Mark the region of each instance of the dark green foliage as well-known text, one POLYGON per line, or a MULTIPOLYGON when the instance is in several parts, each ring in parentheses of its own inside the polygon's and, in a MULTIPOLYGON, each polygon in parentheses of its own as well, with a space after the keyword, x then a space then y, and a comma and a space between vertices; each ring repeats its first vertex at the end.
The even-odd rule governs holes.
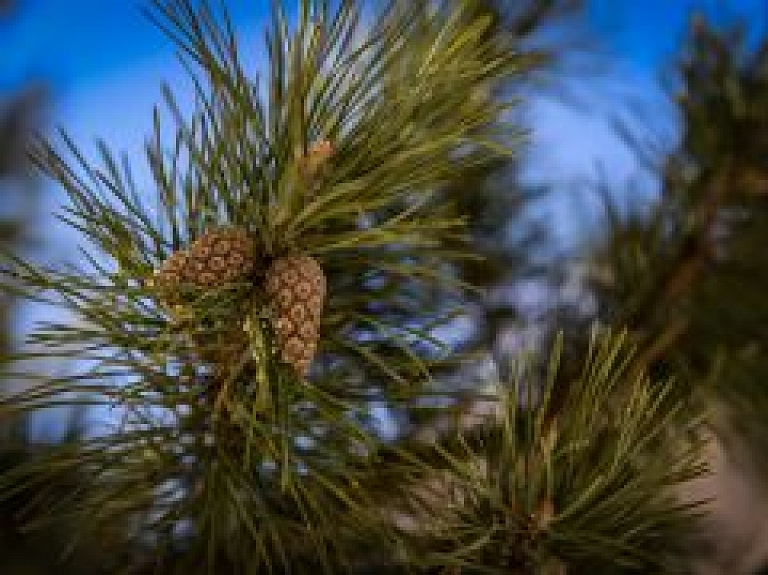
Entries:
POLYGON ((515 380, 500 387, 496 419, 439 449, 447 461, 444 474, 433 471, 430 480, 408 495, 403 503, 422 527, 415 533, 424 550, 414 560, 436 565, 462 567, 462 573, 559 573, 563 565, 568 573, 610 573, 687 572, 687 556, 697 536, 696 517, 701 514, 696 505, 681 503, 675 490, 702 473, 699 435, 704 414, 692 418, 683 401, 672 397, 675 381, 653 381, 631 369, 633 352, 626 343, 626 335, 594 334, 577 379, 567 385, 567 409, 552 420, 550 403, 563 380, 560 376, 561 343, 554 349, 543 380, 533 362, 519 362, 513 370, 515 380))

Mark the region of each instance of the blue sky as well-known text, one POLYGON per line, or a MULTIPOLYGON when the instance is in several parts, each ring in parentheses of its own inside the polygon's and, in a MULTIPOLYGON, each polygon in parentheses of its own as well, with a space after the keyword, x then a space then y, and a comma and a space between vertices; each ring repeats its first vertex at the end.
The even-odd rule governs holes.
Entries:
MULTIPOLYGON (((49 115, 50 125, 62 125, 81 142, 100 135, 119 149, 136 150, 150 126, 152 104, 160 102, 160 83, 165 80, 177 85, 181 77, 172 44, 140 11, 149 5, 149 0, 18 0, 13 18, 0 22, 0 91, 30 80, 42 80, 49 86, 52 105, 49 115)), ((602 54, 605 71, 585 84, 590 110, 575 110, 545 95, 531 102, 530 125, 532 132, 532 171, 546 174, 591 175, 598 164, 611 164, 619 175, 632 172, 631 160, 619 145, 612 145, 605 117, 615 112, 627 97, 651 108, 660 108, 655 128, 664 129, 674 118, 664 106, 665 97, 658 80, 682 41, 691 11, 699 8, 719 22, 745 16, 753 23, 767 20, 766 0, 589 0, 579 29, 602 54), (595 136, 587 141, 582 137, 586 132, 595 136)), ((261 45, 261 33, 270 0, 225 0, 233 20, 242 33, 245 50, 257 59, 261 45)))
MULTIPOLYGON (((0 81, 5 88, 12 82, 32 77, 44 78, 58 87, 72 87, 81 82, 96 79, 117 69, 131 66, 168 51, 170 46, 167 40, 141 13, 141 8, 149 6, 149 0, 114 0, 107 2, 91 0, 18 0, 13 19, 0 23, 0 38, 3 48, 0 81)), ((675 51, 691 10, 702 10, 719 21, 745 15, 753 21, 766 18, 766 0, 588 0, 586 14, 587 23, 601 43, 616 56, 631 61, 640 68, 653 68, 675 51)), ((226 4, 234 22, 241 25, 262 23, 270 0, 227 0, 226 4)))
MULTIPOLYGON (((164 35, 141 12, 151 4, 146 0, 113 0, 106 2, 95 0, 18 0, 12 19, 0 25, 0 35, 4 48, 0 78, 6 79, 41 78, 64 90, 76 88, 79 83, 99 80, 119 69, 129 68, 173 49, 164 35)), ((264 18, 266 2, 237 0, 226 3, 233 19, 238 24, 260 22, 264 18)))
POLYGON ((589 0, 587 14, 591 25, 612 52, 617 56, 633 62, 639 67, 653 68, 659 66, 663 60, 674 54, 680 42, 690 15, 692 11, 700 11, 716 22, 724 22, 746 17, 757 28, 768 25, 768 4, 763 0, 589 0))

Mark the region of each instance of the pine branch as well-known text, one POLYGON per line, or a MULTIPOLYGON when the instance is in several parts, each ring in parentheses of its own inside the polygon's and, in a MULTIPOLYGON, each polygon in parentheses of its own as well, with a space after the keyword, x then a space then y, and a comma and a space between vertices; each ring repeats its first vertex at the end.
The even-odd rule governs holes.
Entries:
POLYGON ((702 413, 692 419, 683 407, 684 400, 671 398, 673 382, 650 381, 645 375, 631 373, 633 351, 625 344, 626 335, 604 334, 594 337, 579 380, 568 387, 568 409, 552 422, 549 403, 554 398, 560 359, 559 347, 553 350, 545 382, 539 379, 534 365, 526 361, 516 371, 518 378, 500 391, 496 418, 457 437, 441 442, 431 456, 427 446, 420 455, 427 463, 418 483, 395 501, 402 505, 398 521, 404 531, 416 539, 414 563, 471 573, 539 573, 550 568, 578 572, 589 570, 634 573, 653 571, 683 572, 689 547, 700 535, 701 502, 690 506, 679 501, 676 489, 705 473, 697 431, 704 421, 702 413))
POLYGON ((144 153, 155 183, 151 193, 138 189, 129 166, 101 142, 93 161, 62 131, 59 143, 39 141, 31 154, 39 169, 62 187, 70 202, 60 218, 86 241, 79 266, 42 266, 17 258, 6 260, 8 284, 25 296, 50 302, 70 316, 41 325, 30 341, 36 349, 18 353, 19 362, 41 356, 73 366, 73 375, 25 374, 28 387, 0 397, 0 416, 39 412, 65 404, 110 408, 109 426, 72 446, 61 446, 0 477, 0 499, 25 486, 41 488, 29 515, 30 527, 72 519, 83 526, 73 544, 97 540, 103 529, 118 529, 141 563, 147 556, 169 560, 186 548, 176 567, 241 572, 346 572, 358 567, 361 548, 395 550, 395 534, 376 510, 367 486, 378 472, 378 440, 371 428, 371 400, 410 402, 428 387, 433 367, 447 360, 447 351, 433 331, 454 317, 466 290, 450 266, 472 255, 459 241, 466 225, 449 194, 438 193, 448 182, 509 152, 517 134, 500 118, 509 105, 481 97, 523 64, 510 47, 488 31, 489 18, 475 13, 472 2, 394 2, 368 31, 359 29, 356 3, 301 0, 295 27, 277 4, 266 40, 268 61, 266 97, 241 63, 236 39, 225 12, 203 1, 197 7, 186 0, 156 0, 152 14, 178 46, 191 78, 197 105, 191 116, 181 112, 169 88, 164 91, 175 134, 167 144, 160 137, 165 116, 156 110, 154 130, 144 153), (81 474, 83 481, 66 498, 43 487, 60 470, 81 474), (433 296, 451 292, 450 306, 433 296))
MULTIPOLYGON (((647 305, 632 310, 627 319, 620 325, 639 326, 645 325, 649 318, 662 317, 665 310, 689 298, 701 275, 705 272, 713 254, 713 241, 714 227, 728 197, 732 172, 728 162, 712 175, 707 188, 707 193, 699 205, 692 212, 694 227, 685 243, 692 247, 682 252, 666 277, 662 279, 656 297, 651 297, 655 291, 650 291, 647 297, 647 305)), ((646 369, 657 361, 667 356, 689 329, 690 322, 684 317, 671 320, 668 325, 638 357, 636 369, 646 369)))

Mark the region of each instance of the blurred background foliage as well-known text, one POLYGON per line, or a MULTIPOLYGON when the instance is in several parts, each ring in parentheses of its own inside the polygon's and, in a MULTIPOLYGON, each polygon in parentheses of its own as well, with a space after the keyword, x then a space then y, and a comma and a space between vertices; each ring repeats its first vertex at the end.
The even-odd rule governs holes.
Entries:
MULTIPOLYGON (((0 250, 20 253, 41 248, 44 240, 39 228, 39 212, 41 205, 41 185, 26 159, 26 147, 34 131, 43 128, 48 96, 45 86, 35 81, 0 90, 0 250)), ((97 564, 90 557, 78 556, 63 565, 66 532, 46 530, 31 536, 23 531, 23 511, 38 494, 28 489, 0 505, 0 572, 12 575, 42 575, 54 572, 70 573, 93 572, 97 564)), ((29 420, 25 418, 9 421, 0 416, 0 470, 5 471, 34 457, 46 445, 33 435, 29 420)), ((5 292, 0 299, 0 362, 8 362, 8 355, 19 343, 18 331, 19 315, 18 302, 5 292)), ((68 441, 75 439, 82 430, 80 416, 74 413, 63 425, 67 431, 59 440, 68 441)), ((14 1, 8 0, 0 2, 0 24, 14 17, 14 1)), ((49 485, 52 490, 60 489, 62 493, 77 482, 77 477, 61 477, 61 485, 49 485)), ((12 387, 13 381, 0 381, 0 388, 12 387)))
MULTIPOLYGON (((635 162, 652 174, 658 189, 651 199, 609 179, 591 184, 583 203, 602 198, 598 213, 584 220, 571 247, 558 246, 552 218, 537 216, 540 203, 563 201, 563 186, 538 185, 525 177, 529 155, 523 154, 445 190, 459 199, 461 211, 469 216, 474 246, 486 259, 466 264, 460 271, 463 279, 482 288, 466 322, 457 323, 449 335, 458 349, 470 355, 479 381, 488 369, 503 369, 510 357, 531 343, 546 346, 561 329, 566 335, 560 389, 567 390, 585 352, 587 327, 594 322, 627 327, 639 351, 634 362, 655 374, 677 378, 679 394, 695 405, 717 406, 716 433, 726 442, 737 464, 753 477, 758 488, 768 487, 768 388, 768 297, 768 38, 758 22, 711 22, 699 16, 691 19, 690 32, 670 67, 669 98, 678 122, 679 142, 673 149, 636 138, 636 126, 649 111, 632 112, 615 120, 615 131, 635 154, 635 162), (531 307, 526 294, 539 293, 531 307)), ((592 51, 580 23, 591 3, 577 0, 485 0, 486 8, 495 15, 495 33, 511 35, 529 56, 530 72, 504 89, 524 99, 543 93, 576 106, 566 86, 575 77, 588 84, 603 57, 592 51), (574 65, 574 50, 582 57, 574 65)), ((24 146, 30 133, 44 124, 45 92, 37 85, 22 85, 0 90, 0 241, 4 250, 35 249, 35 224, 40 205, 39 186, 25 161, 24 146)), ((62 569, 63 539, 58 531, 43 531, 30 537, 20 531, 24 510, 36 493, 21 493, 0 509, 0 574, 16 575, 61 572, 96 573, 119 562, 119 532, 91 552, 71 557, 62 569)), ((0 422, 0 467, 10 468, 45 447, 27 421, 0 422)), ((392 412, 397 438, 403 442, 441 428, 427 410, 392 412)), ((0 355, 18 342, 14 300, 0 300, 0 355)), ((80 413, 68 416, 60 441, 73 440, 85 427, 80 413)), ((746 573, 733 557, 721 561, 722 573, 746 573)), ((0 19, 14 18, 13 1, 0 1, 0 19)), ((463 366, 461 377, 446 369, 444 382, 470 381, 463 366)), ((478 405, 463 404, 458 411, 470 421, 478 405)), ((576 175, 563 173, 557 180, 579 186, 576 175)), ((568 134, 574 147, 591 134, 568 134)), ((61 477, 62 489, 77 483, 77 477, 61 477)), ((551 403, 554 414, 567 407, 555 397, 551 403)))

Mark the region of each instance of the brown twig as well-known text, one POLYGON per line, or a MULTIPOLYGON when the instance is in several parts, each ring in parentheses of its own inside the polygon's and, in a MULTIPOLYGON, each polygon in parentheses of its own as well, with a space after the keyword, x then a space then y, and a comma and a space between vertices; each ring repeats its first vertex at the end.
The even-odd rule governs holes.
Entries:
MULTIPOLYGON (((657 317, 663 311, 689 296, 695 284, 704 271, 712 253, 712 231, 721 208, 730 191, 732 171, 730 160, 725 160, 724 164, 712 175, 705 198, 695 211, 695 219, 697 226, 691 250, 683 254, 674 270, 664 279, 659 299, 651 303, 651 309, 634 310, 631 316, 630 327, 636 328, 649 318, 657 317)), ((644 339, 645 349, 641 344, 641 350, 634 362, 636 369, 644 368, 661 358, 680 341, 687 331, 690 323, 688 318, 677 318, 669 323, 660 334, 650 335, 644 339)))

